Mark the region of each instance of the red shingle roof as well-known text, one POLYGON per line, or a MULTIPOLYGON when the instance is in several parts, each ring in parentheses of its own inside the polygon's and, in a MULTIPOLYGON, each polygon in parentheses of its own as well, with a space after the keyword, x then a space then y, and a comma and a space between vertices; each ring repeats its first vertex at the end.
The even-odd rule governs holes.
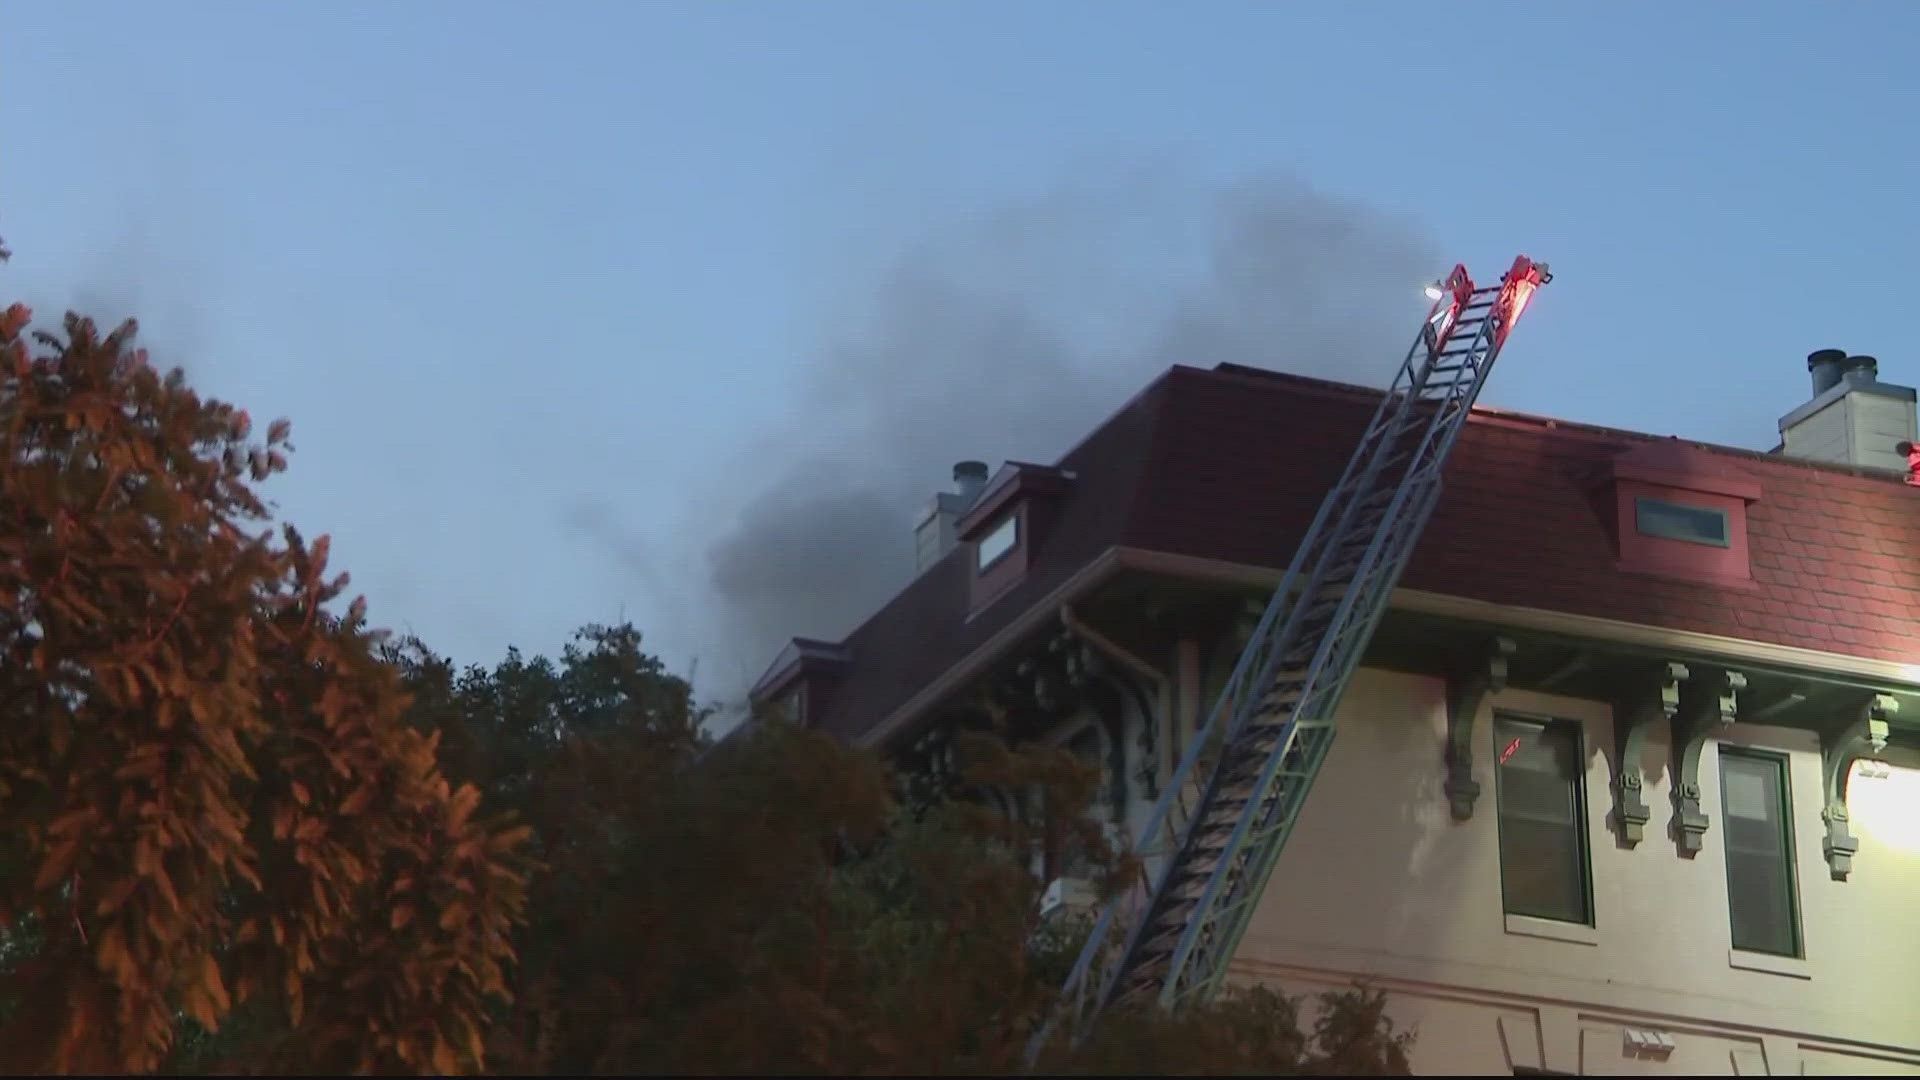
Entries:
MULTIPOLYGON (((1822 465, 1727 448, 1704 447, 1760 484, 1760 497, 1747 508, 1753 584, 1742 588, 1701 584, 1618 570, 1607 490, 1595 484, 1617 454, 1664 440, 1651 436, 1478 409, 1447 463, 1443 496, 1401 583, 1405 588, 1884 660, 1909 660, 1920 654, 1920 493, 1884 472, 1822 465)), ((850 739, 868 730, 1116 544, 1239 564, 1284 567, 1380 398, 1376 391, 1226 365, 1213 371, 1174 367, 1058 463, 1078 476, 1023 583, 969 620, 966 562, 959 551, 929 570, 847 639, 849 666, 823 725, 850 739)))

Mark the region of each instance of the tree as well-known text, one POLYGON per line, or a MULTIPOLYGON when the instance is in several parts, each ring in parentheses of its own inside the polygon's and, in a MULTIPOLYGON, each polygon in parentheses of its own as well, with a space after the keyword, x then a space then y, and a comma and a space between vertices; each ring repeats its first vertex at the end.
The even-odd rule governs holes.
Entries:
POLYGON ((261 1038, 221 1045, 225 1067, 456 1072, 480 1067, 488 998, 505 993, 511 928, 525 900, 520 831, 480 812, 477 788, 450 786, 436 764, 436 739, 402 721, 408 698, 357 598, 343 616, 329 613, 348 576, 327 577, 327 537, 308 543, 290 526, 264 530, 269 510, 251 486, 286 467, 288 424, 279 420, 256 442, 247 413, 193 393, 178 369, 162 377, 134 345, 131 321, 102 338, 90 321, 69 314, 62 335, 26 335, 31 314, 16 305, 0 321, 0 901, 0 1064, 9 1071, 150 1071, 206 1048, 208 1035, 235 1018, 261 1038))
MULTIPOLYGON (((1116 879, 1129 865, 1088 815, 1098 777, 1068 751, 1007 743, 1005 725, 964 735, 957 744, 958 782, 935 789, 909 783, 878 756, 769 719, 715 747, 702 741, 690 688, 644 653, 637 631, 589 626, 557 663, 512 653, 497 667, 459 672, 414 644, 404 651, 418 724, 444 732, 449 766, 525 817, 543 861, 517 941, 516 1007, 493 1027, 490 1061, 505 1072, 578 1074, 990 1075, 1019 1073, 1027 1040, 1047 1013, 1083 938, 1084 924, 1037 917, 1041 883, 1032 868, 1071 857, 1116 879)), ((1152 1071, 1199 1073, 1406 1072, 1405 1041, 1384 1017, 1379 996, 1352 991, 1323 1001, 1320 1018, 1303 1033, 1299 1003, 1258 988, 1176 1016, 1119 1017, 1074 1052, 1051 1055, 1046 1071, 1089 1074, 1152 1071)))

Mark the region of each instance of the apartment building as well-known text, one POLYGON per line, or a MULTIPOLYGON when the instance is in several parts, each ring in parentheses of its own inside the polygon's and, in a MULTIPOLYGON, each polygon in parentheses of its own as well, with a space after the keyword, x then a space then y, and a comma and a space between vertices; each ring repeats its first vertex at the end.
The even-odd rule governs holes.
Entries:
MULTIPOLYGON (((1233 962, 1233 976, 1303 992, 1367 979, 1390 992, 1396 1018, 1420 1031, 1413 1064, 1419 1073, 1920 1074, 1920 496, 1895 445, 1915 437, 1915 391, 1879 382, 1875 360, 1826 349, 1808 358, 1812 395, 1780 419, 1780 447, 1764 454, 1477 407, 1447 464, 1443 496, 1343 701, 1335 742, 1233 962)), ((1029 726, 1023 734, 1075 747, 1103 769, 1102 811, 1117 831, 1137 836, 1380 396, 1376 391, 1235 366, 1170 369, 1056 463, 961 464, 912 537, 922 563, 915 579, 842 642, 794 640, 757 686, 755 696, 840 739, 889 748, 906 767, 939 769, 945 744, 988 693, 1029 726)), ((1054 899, 1071 904, 1084 892, 1061 866, 1054 899)))

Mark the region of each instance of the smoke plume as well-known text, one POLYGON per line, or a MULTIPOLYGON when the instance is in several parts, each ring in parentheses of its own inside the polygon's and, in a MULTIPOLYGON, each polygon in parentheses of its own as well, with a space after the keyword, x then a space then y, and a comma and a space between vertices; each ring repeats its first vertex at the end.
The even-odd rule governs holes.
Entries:
POLYGON ((1287 178, 1270 178, 1199 196, 1173 196, 1150 185, 1057 192, 918 242, 893 263, 867 302, 810 362, 808 380, 785 425, 772 432, 753 460, 783 463, 731 475, 766 477, 763 486, 745 488, 707 553, 713 625, 706 639, 737 655, 720 666, 759 670, 792 635, 839 639, 905 585, 914 573, 911 523, 959 459, 1053 461, 1166 366, 1233 362, 1382 386, 1392 375, 1424 303, 1417 288, 1441 269, 1420 230, 1287 178))

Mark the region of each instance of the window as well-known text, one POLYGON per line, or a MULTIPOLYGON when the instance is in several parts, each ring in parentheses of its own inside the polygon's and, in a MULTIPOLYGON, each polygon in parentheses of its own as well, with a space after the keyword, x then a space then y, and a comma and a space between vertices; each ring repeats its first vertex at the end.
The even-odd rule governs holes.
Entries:
POLYGON ((1724 510, 1687 505, 1646 497, 1635 497, 1636 531, 1643 535, 1719 547, 1731 547, 1728 513, 1724 510))
POLYGON ((802 722, 799 690, 796 688, 783 693, 772 701, 769 711, 770 717, 784 723, 797 724, 802 722))
POLYGON ((1504 908, 1508 914, 1592 925, 1584 801, 1582 788, 1583 758, 1579 727, 1571 722, 1531 720, 1496 714, 1494 728, 1498 744, 1496 776, 1504 908))
POLYGON ((1720 762, 1732 942, 1734 949, 1792 957, 1800 956, 1790 794, 1784 759, 1777 756, 1745 753, 1721 747, 1720 762))
POLYGON ((1017 514, 1010 514, 979 541, 977 547, 977 568, 984 571, 1012 551, 1018 540, 1018 527, 1019 519, 1017 514))

